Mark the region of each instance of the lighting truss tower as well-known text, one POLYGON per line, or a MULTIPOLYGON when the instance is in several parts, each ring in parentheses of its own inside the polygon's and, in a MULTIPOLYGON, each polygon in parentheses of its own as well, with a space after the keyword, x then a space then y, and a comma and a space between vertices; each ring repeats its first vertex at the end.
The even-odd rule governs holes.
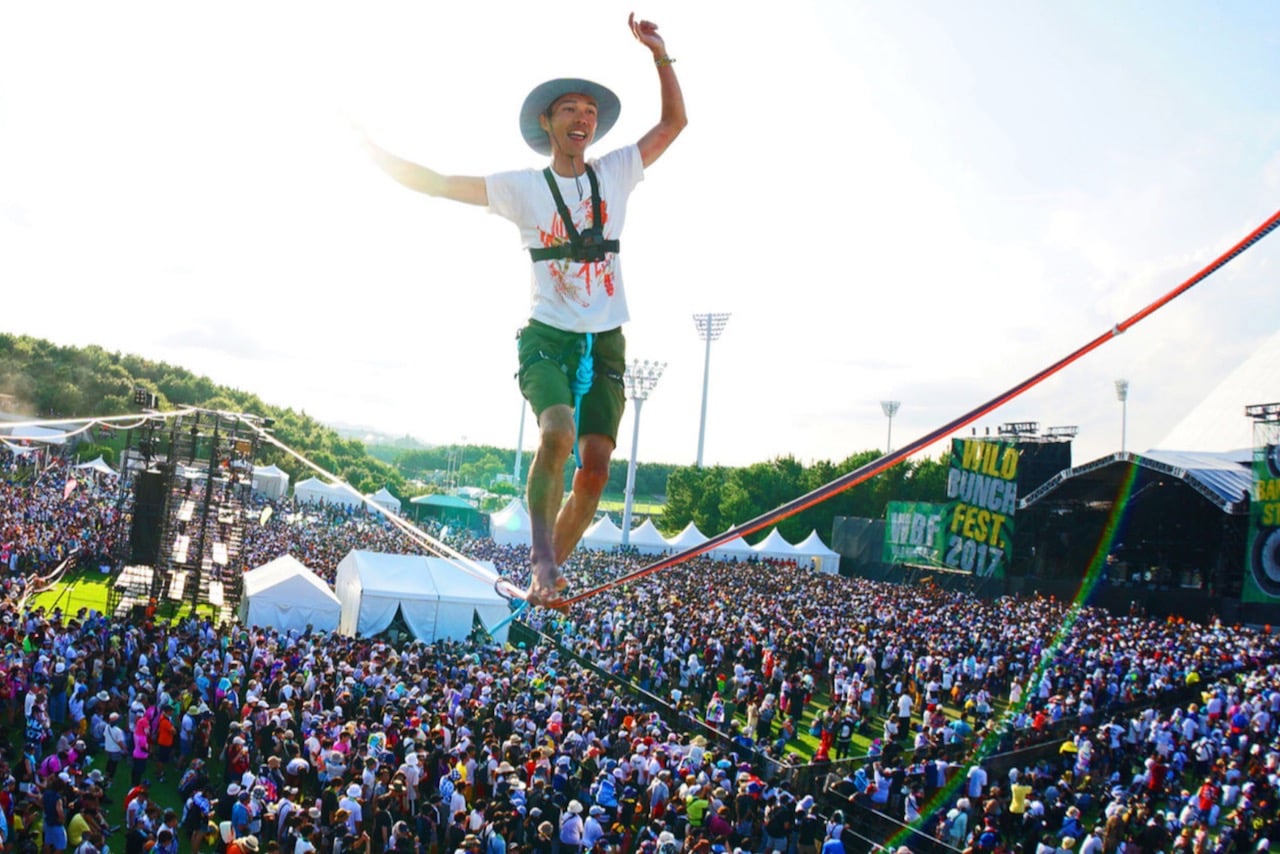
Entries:
POLYGON ((892 421, 901 405, 900 401, 894 400, 885 400, 880 402, 882 411, 888 420, 888 429, 885 454, 891 453, 892 448, 891 442, 892 428, 892 421))
POLYGON ((631 446, 631 453, 627 473, 621 542, 624 547, 629 545, 634 494, 639 430, 642 405, 657 384, 666 366, 664 362, 643 361, 636 359, 631 362, 624 375, 624 382, 628 396, 633 401, 635 415, 631 446))
POLYGON ((702 313, 693 316, 701 340, 706 343, 704 365, 704 376, 702 393, 701 412, 696 466, 701 469, 703 460, 708 394, 709 370, 711 343, 720 337, 730 317, 730 313, 702 313))
POLYGON ((1121 378, 1116 380, 1114 384, 1117 398, 1122 404, 1122 418, 1121 451, 1122 453, 1126 451, 1127 436, 1127 401, 1129 390, 1129 380, 1121 378))

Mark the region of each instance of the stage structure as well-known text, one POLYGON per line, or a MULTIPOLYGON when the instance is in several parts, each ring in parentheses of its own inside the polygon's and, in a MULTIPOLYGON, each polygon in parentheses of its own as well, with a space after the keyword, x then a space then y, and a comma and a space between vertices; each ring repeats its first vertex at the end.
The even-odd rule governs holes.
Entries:
POLYGON ((1244 412, 1253 422, 1253 438, 1252 483, 1243 599, 1247 612, 1251 605, 1261 603, 1274 604, 1280 602, 1280 403, 1249 405, 1244 412))
POLYGON ((198 410, 166 418, 157 414, 127 433, 121 474, 132 479, 132 491, 122 490, 122 511, 121 552, 114 557, 122 569, 113 580, 107 605, 113 614, 146 607, 149 602, 207 603, 217 609, 237 609, 242 593, 240 554, 245 527, 253 513, 250 502, 254 462, 259 446, 258 419, 252 416, 198 410))

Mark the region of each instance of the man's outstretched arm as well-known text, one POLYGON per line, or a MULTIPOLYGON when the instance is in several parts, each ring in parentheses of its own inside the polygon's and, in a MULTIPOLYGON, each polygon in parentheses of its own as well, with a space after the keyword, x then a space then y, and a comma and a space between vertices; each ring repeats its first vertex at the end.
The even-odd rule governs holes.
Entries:
POLYGON ((408 188, 429 195, 480 206, 487 206, 488 202, 485 182, 482 177, 443 175, 422 165, 404 159, 387 151, 372 141, 363 130, 359 130, 361 141, 371 160, 383 171, 399 183, 408 188))
POLYGON ((651 51, 657 68, 660 82, 661 114, 658 123, 637 142, 643 164, 647 169, 666 150, 688 123, 683 97, 671 58, 667 54, 664 41, 657 31, 657 24, 643 20, 637 21, 633 12, 629 18, 629 25, 635 38, 651 51))

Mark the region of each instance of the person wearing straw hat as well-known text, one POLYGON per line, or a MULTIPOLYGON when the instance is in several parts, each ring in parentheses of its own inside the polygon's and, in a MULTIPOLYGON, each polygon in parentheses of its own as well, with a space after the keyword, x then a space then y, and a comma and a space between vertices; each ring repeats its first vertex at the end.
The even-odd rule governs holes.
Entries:
POLYGON ((659 121, 637 141, 588 162, 585 150, 614 126, 621 110, 619 98, 602 84, 579 78, 558 78, 539 85, 526 97, 520 116, 521 135, 532 149, 551 158, 549 167, 474 177, 445 175, 395 156, 364 138, 373 161, 399 183, 419 192, 485 207, 517 225, 532 262, 532 309, 529 324, 519 333, 519 386, 538 419, 541 438, 530 469, 527 492, 531 523, 532 580, 526 598, 533 605, 556 606, 567 583, 559 569, 590 524, 605 484, 624 404, 625 345, 620 327, 628 318, 619 253, 628 195, 654 161, 662 155, 687 124, 682 92, 656 23, 629 17, 630 32, 653 56, 660 84, 661 110, 659 121), (568 500, 563 502, 563 467, 572 452, 579 463, 568 500))

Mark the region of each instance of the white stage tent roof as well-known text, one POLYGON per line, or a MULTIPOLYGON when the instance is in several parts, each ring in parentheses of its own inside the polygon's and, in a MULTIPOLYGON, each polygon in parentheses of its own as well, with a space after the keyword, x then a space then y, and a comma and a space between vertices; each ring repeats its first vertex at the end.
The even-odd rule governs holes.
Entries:
POLYGON ((1276 331, 1216 386, 1154 447, 1160 449, 1175 449, 1192 452, 1223 452, 1253 447, 1253 422, 1243 413, 1247 405, 1280 401, 1280 374, 1276 371, 1280 360, 1280 331, 1276 331))

